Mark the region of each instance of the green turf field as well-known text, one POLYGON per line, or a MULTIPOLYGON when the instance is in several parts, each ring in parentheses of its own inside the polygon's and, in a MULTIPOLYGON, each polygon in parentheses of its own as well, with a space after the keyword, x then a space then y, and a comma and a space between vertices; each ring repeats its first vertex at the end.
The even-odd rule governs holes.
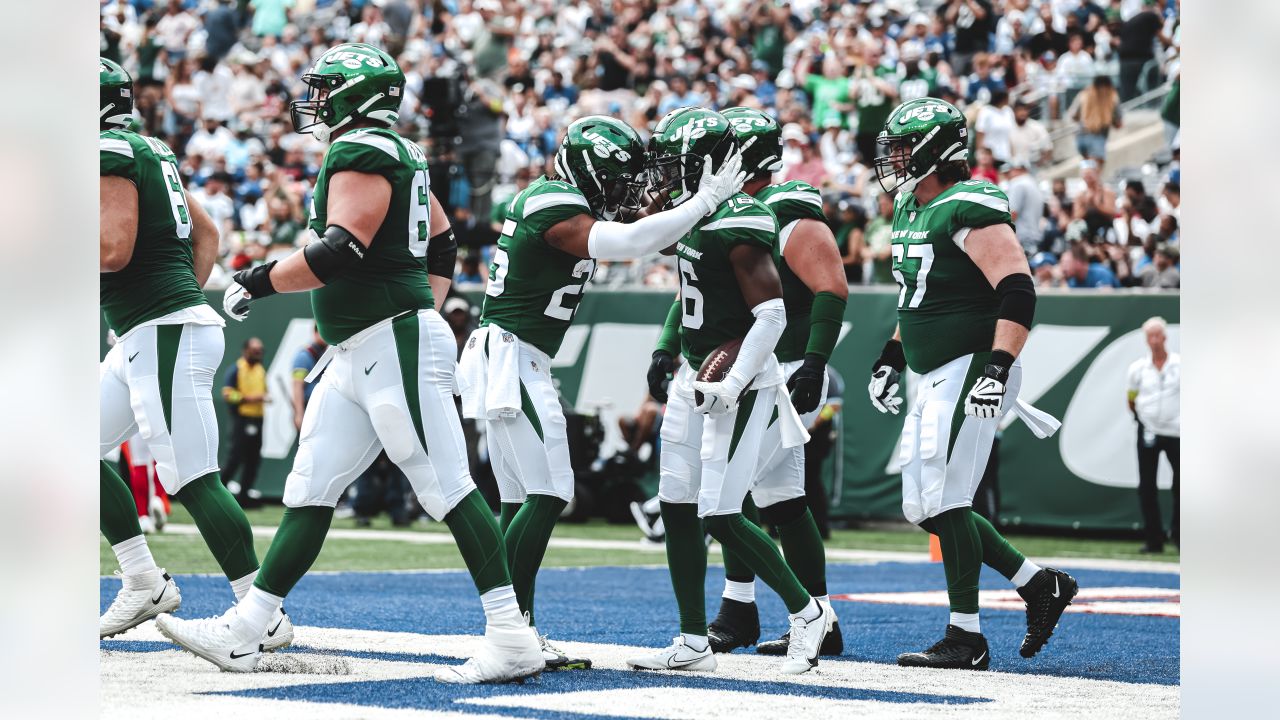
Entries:
MULTIPOLYGON (((451 543, 423 544, 402 541, 329 538, 313 569, 317 570, 356 571, 462 568, 461 557, 451 543)), ((649 565, 666 563, 662 552, 642 552, 639 531, 632 525, 584 524, 560 524, 553 537, 635 542, 637 550, 549 548, 544 564, 548 566, 649 565)), ((1176 563, 1180 557, 1174 548, 1162 555, 1142 555, 1137 552, 1140 543, 1135 540, 1104 540, 1024 535, 1008 536, 1028 557, 1067 557, 1156 560, 1176 563)), ((215 573, 219 570, 200 537, 160 532, 147 537, 157 563, 174 573, 215 573)), ((927 549, 927 537, 922 531, 906 526, 834 531, 827 547, 862 550, 920 551, 927 549)), ((369 529, 448 534, 444 523, 415 524, 408 528, 393 528, 386 517, 376 518, 369 529)), ((277 526, 284 509, 277 505, 247 512, 254 528, 277 526)), ((100 540, 100 573, 109 575, 117 568, 115 558, 105 540, 100 540)), ((170 522, 188 525, 193 524, 189 515, 176 504, 170 522)), ((334 529, 356 529, 355 519, 334 519, 334 529)), ((270 541, 267 537, 254 538, 260 560, 264 556, 270 541)))

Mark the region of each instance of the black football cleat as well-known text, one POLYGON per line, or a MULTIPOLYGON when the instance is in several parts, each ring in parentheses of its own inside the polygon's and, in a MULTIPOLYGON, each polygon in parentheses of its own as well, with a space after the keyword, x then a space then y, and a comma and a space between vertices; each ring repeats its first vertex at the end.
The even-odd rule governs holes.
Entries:
POLYGON ((899 666, 951 669, 987 670, 990 662, 988 646, 984 636, 980 633, 969 632, 949 623, 944 638, 923 652, 905 653, 898 656, 899 666))
POLYGON ((717 616, 708 626, 708 636, 712 653, 728 653, 739 647, 746 648, 756 643, 760 636, 760 629, 758 609, 754 602, 746 603, 722 597, 722 602, 717 616))
POLYGON ((1027 632, 1018 651, 1023 658, 1032 658, 1046 645, 1064 611, 1078 592, 1078 583, 1070 575, 1052 568, 1043 568, 1024 586, 1017 591, 1026 603, 1027 632))
MULTIPOLYGON (((837 657, 843 654, 843 641, 838 619, 832 625, 824 639, 818 655, 824 657, 837 657)), ((759 643, 755 649, 758 654, 774 656, 786 656, 789 649, 789 631, 775 640, 759 643)))

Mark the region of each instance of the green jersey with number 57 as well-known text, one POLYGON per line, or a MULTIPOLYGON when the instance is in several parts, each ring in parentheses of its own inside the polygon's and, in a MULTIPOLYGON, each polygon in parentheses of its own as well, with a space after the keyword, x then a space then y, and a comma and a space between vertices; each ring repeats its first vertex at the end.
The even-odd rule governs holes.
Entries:
POLYGON ((321 236, 328 225, 326 208, 330 179, 338 172, 349 171, 379 175, 387 179, 392 189, 386 217, 365 252, 364 259, 343 276, 312 292, 313 312, 319 332, 328 344, 336 344, 383 320, 411 311, 434 307, 424 262, 430 234, 430 189, 427 159, 422 148, 386 128, 365 128, 343 134, 330 145, 315 184, 309 228, 321 236))
POLYGON ((740 192, 703 220, 676 244, 680 282, 682 354, 694 368, 700 367, 707 354, 726 341, 745 337, 755 319, 743 296, 729 256, 737 245, 755 245, 771 252, 776 263, 778 259, 778 227, 775 215, 763 202, 740 192))
POLYGON ((544 175, 510 200, 505 221, 489 270, 489 282, 481 318, 481 326, 496 325, 551 356, 555 356, 572 321, 586 283, 595 270, 595 261, 574 256, 549 245, 543 237, 548 229, 575 216, 591 213, 587 199, 579 189, 563 181, 547 179, 544 175))
POLYGON ((1008 199, 998 187, 982 179, 956 183, 922 206, 911 192, 900 192, 895 201, 892 237, 892 272, 900 287, 898 313, 902 344, 909 367, 917 373, 926 373, 958 357, 991 349, 999 306, 998 296, 986 277, 965 252, 965 240, 970 230, 1005 223, 1012 225, 1008 199))
POLYGON ((119 271, 100 274, 100 304, 110 328, 118 335, 123 335, 140 324, 185 308, 208 303, 194 275, 190 216, 174 153, 160 140, 120 129, 100 132, 100 175, 123 177, 137 186, 138 215, 134 249, 128 264, 119 271))

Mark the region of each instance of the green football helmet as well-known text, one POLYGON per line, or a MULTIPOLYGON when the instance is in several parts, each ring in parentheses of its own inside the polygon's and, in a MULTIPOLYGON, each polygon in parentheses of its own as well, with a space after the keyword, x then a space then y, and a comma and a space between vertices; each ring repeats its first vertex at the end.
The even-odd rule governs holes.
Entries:
POLYGON ((132 90, 133 82, 131 77, 123 67, 113 61, 100 57, 100 129, 130 128, 133 118, 134 100, 132 90))
POLYGON ((350 43, 333 47, 320 56, 302 78, 308 89, 307 98, 290 103, 291 118, 296 133, 309 132, 320 141, 327 142, 334 132, 358 119, 366 119, 390 127, 398 121, 398 111, 404 92, 405 76, 394 59, 383 51, 368 44, 350 43))
POLYGON ((738 143, 727 119, 719 113, 702 107, 686 107, 672 111, 661 119, 654 130, 648 145, 648 176, 651 193, 659 198, 663 205, 677 206, 686 201, 696 193, 700 182, 705 157, 710 155, 713 171, 718 170, 725 161, 738 147, 738 143))
POLYGON ((925 97, 906 102, 894 109, 877 139, 878 144, 886 146, 886 154, 874 162, 880 186, 887 192, 912 191, 920 181, 936 171, 945 163, 968 160, 968 144, 966 118, 956 107, 940 99, 925 97))
POLYGON ((557 176, 580 190, 586 198, 593 214, 597 219, 611 221, 623 214, 632 215, 640 209, 643 200, 645 157, 644 145, 636 131, 623 121, 610 117, 594 115, 581 118, 571 123, 554 157, 554 165, 557 176))
POLYGON ((781 169, 783 144, 781 137, 781 127, 773 117, 758 110, 742 107, 727 108, 721 113, 729 122, 737 139, 742 158, 742 168, 750 178, 763 174, 771 174, 781 169))

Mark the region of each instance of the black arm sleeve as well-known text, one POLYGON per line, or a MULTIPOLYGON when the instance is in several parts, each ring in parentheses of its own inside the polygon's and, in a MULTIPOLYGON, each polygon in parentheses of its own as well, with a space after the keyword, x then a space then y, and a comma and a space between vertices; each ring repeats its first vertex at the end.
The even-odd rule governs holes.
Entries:
POLYGON ((457 245, 455 236, 451 227, 430 238, 427 252, 426 267, 429 274, 452 280, 454 275, 457 255, 457 245))
POLYGON ((1015 273, 1007 276, 998 283, 995 289, 1000 298, 1000 306, 998 318, 1011 321, 1030 329, 1034 315, 1036 300, 1036 294, 1034 285, 1030 276, 1024 273, 1015 273))
POLYGON ((314 275, 324 284, 329 284, 363 260, 366 248, 355 236, 339 225, 329 225, 318 242, 312 242, 304 249, 304 257, 314 275))

